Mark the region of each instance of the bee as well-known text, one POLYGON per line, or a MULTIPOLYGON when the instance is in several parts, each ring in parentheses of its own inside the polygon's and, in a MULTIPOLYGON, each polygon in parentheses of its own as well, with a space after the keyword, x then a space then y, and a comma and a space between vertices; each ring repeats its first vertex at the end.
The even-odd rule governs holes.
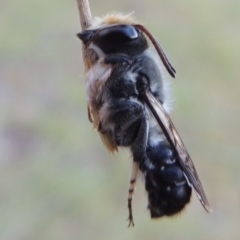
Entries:
POLYGON ((134 226, 132 210, 132 198, 137 178, 138 172, 142 172, 145 179, 145 186, 148 196, 148 208, 153 219, 165 216, 171 216, 181 212, 190 200, 193 187, 198 198, 208 213, 211 209, 193 163, 168 114, 170 100, 167 82, 164 77, 164 66, 172 77, 175 77, 175 70, 170 63, 159 44, 150 32, 142 25, 133 19, 131 15, 109 14, 102 18, 96 18, 89 28, 77 34, 84 45, 85 51, 86 80, 88 111, 89 119, 97 130, 104 144, 110 152, 116 152, 120 146, 130 148, 133 160, 128 199, 129 219, 129 226, 134 226))

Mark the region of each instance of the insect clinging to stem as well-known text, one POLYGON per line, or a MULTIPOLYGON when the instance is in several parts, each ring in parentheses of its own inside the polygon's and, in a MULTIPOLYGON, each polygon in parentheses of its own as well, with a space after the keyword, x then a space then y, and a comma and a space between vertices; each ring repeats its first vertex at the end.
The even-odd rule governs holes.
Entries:
POLYGON ((145 27, 134 20, 131 15, 110 14, 102 18, 96 18, 89 28, 77 34, 85 46, 86 52, 85 58, 88 112, 89 119, 97 129, 104 144, 110 152, 117 151, 118 147, 128 147, 133 157, 133 161, 128 200, 129 218, 129 226, 134 226, 132 211, 132 197, 139 169, 143 174, 145 179, 145 188, 148 194, 148 208, 152 218, 158 218, 164 216, 171 216, 181 211, 189 202, 193 188, 206 211, 210 213, 211 209, 193 163, 168 114, 169 110, 169 100, 168 85, 163 75, 163 65, 171 76, 175 77, 175 70, 170 63, 159 44, 153 36, 145 27))

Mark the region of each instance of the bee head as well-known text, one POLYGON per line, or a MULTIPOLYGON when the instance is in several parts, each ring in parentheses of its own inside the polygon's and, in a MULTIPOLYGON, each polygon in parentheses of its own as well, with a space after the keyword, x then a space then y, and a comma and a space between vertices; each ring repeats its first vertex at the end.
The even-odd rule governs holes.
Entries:
POLYGON ((105 54, 109 54, 120 53, 130 55, 140 54, 148 47, 147 42, 142 32, 138 28, 128 24, 113 24, 109 25, 105 25, 97 29, 92 29, 94 30, 89 29, 77 34, 78 37, 82 40, 85 45, 92 44, 100 48, 105 54))
POLYGON ((83 43, 86 44, 90 41, 91 41, 92 37, 94 33, 94 31, 92 30, 85 30, 85 31, 78 33, 77 32, 77 37, 81 40, 82 40, 83 43))

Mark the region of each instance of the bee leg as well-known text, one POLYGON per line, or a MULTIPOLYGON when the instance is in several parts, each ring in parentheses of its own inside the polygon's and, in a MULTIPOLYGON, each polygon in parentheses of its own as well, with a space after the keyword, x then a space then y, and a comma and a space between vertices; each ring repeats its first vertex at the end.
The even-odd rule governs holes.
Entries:
POLYGON ((107 130, 103 129, 102 122, 99 122, 98 129, 98 131, 102 134, 106 134, 106 131, 107 130))
POLYGON ((114 136, 117 145, 122 146, 130 146, 134 141, 138 133, 142 120, 144 117, 144 112, 143 105, 137 102, 132 101, 124 99, 120 99, 122 100, 116 100, 113 102, 109 112, 111 112, 110 119, 111 122, 115 123, 114 136))
POLYGON ((93 123, 93 120, 91 114, 90 106, 88 105, 87 109, 88 113, 88 118, 91 123, 93 123))
POLYGON ((139 167, 138 166, 137 162, 133 161, 132 168, 131 176, 130 181, 129 191, 128 196, 128 202, 129 218, 128 216, 129 223, 128 227, 132 226, 133 228, 134 224, 132 210, 132 199, 134 191, 134 190, 136 183, 138 172, 139 167))
POLYGON ((139 128, 138 133, 132 145, 131 146, 131 151, 133 155, 134 160, 139 163, 139 168, 143 171, 146 167, 151 168, 151 163, 148 159, 146 153, 147 138, 149 133, 148 124, 145 118, 145 117, 141 119, 140 127, 139 128))

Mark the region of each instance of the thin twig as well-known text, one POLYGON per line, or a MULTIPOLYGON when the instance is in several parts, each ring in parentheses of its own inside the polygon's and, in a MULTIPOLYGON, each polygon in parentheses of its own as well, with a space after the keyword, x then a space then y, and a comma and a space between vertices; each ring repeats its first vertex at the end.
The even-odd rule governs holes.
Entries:
MULTIPOLYGON (((80 23, 82 30, 84 30, 90 26, 92 21, 91 12, 88 0, 76 0, 78 8, 79 13, 80 23)), ((86 55, 88 55, 90 54, 86 52, 86 49, 83 44, 82 49, 82 53, 83 59, 85 66, 86 70, 88 68, 86 59, 86 55)))
POLYGON ((78 7, 80 22, 82 30, 84 30, 88 27, 90 26, 92 18, 91 16, 91 12, 88 0, 76 0, 78 7))

